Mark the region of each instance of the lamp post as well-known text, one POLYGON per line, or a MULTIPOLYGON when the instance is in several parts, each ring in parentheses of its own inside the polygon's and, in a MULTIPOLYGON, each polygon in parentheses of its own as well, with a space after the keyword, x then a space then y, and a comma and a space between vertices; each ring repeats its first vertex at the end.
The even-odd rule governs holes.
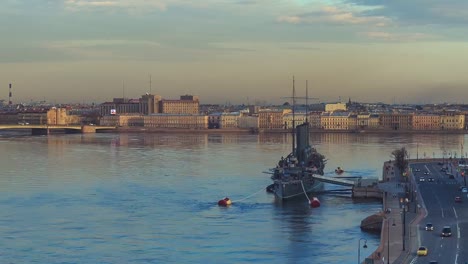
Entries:
POLYGON ((387 226, 387 264, 390 264, 390 260, 389 255, 390 257, 390 252, 389 235, 389 226, 390 228, 389 220, 392 219, 393 221, 393 222, 392 226, 395 226, 395 222, 394 221, 396 221, 392 218, 387 218, 387 224, 386 222, 387 226))
POLYGON ((361 240, 364 240, 364 243, 363 248, 367 248, 367 240, 363 238, 360 238, 358 242, 358 264, 362 263, 360 261, 360 247, 361 249, 360 244, 361 240))
POLYGON ((402 244, 402 251, 405 251, 405 244, 406 228, 406 207, 408 202, 406 197, 403 201, 403 227, 402 244))

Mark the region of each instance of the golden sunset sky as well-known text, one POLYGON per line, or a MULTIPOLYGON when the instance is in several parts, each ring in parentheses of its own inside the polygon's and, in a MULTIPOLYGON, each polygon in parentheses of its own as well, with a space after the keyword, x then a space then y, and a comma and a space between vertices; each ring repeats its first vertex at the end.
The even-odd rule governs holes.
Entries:
POLYGON ((280 103, 291 94, 292 76, 296 78, 297 94, 305 94, 305 80, 309 82, 309 95, 318 98, 320 102, 331 102, 350 99, 361 102, 412 103, 466 103, 468 96, 468 1, 464 0, 288 0, 59 0, 5 0, 0 2, 0 99, 8 100, 8 84, 13 83, 13 103, 44 100, 57 103, 90 102, 100 103, 118 97, 137 98, 149 91, 169 99, 176 99, 183 94, 199 95, 202 103, 230 103, 234 104, 259 102, 280 103))

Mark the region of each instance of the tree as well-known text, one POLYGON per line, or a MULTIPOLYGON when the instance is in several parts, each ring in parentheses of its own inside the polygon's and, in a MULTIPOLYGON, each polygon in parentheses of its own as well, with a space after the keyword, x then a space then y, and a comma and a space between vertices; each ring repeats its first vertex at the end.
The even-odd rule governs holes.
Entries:
POLYGON ((405 147, 400 148, 402 149, 397 149, 392 152, 392 155, 395 161, 396 167, 399 169, 400 173, 403 173, 407 167, 408 165, 408 159, 407 161, 408 154, 406 149, 405 148, 405 147))

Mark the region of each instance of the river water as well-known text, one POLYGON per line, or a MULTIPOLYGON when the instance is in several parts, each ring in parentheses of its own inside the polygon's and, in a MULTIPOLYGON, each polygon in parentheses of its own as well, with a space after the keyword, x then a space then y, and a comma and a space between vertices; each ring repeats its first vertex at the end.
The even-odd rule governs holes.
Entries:
MULTIPOLYGON (((375 250, 379 242, 379 235, 363 233, 359 227, 361 220, 381 209, 381 202, 373 200, 352 200, 349 195, 323 194, 318 196, 322 203, 320 208, 309 208, 306 199, 280 203, 263 190, 271 181, 263 171, 275 166, 279 158, 287 155, 291 148, 291 137, 285 134, 254 135, 238 134, 101 134, 32 136, 10 132, 1 132, 0 137, 0 263, 357 263, 359 244, 361 261, 375 250), (229 196, 234 202, 230 208, 217 207, 217 200, 229 196), (368 248, 362 248, 364 238, 367 242, 368 248)), ((441 157, 444 153, 461 156, 465 135, 427 135, 343 134, 311 134, 311 142, 328 160, 325 174, 333 176, 335 167, 344 167, 344 176, 381 177, 383 161, 390 159, 392 150, 405 146, 409 151, 411 158, 441 157)), ((325 185, 325 189, 335 189, 343 187, 325 185)))

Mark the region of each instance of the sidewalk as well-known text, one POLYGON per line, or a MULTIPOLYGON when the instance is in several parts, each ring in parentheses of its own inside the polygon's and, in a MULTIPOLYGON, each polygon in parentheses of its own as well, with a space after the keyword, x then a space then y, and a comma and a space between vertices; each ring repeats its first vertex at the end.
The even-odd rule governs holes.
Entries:
POLYGON ((425 213, 422 206, 417 204, 421 199, 413 187, 417 185, 411 181, 413 177, 408 177, 409 182, 401 182, 405 180, 392 162, 385 162, 383 170, 383 181, 377 185, 383 192, 383 220, 382 224, 380 245, 369 258, 373 259, 375 263, 404 263, 406 259, 411 252, 410 238, 417 237, 417 227, 412 223, 417 223, 424 217, 425 213))

